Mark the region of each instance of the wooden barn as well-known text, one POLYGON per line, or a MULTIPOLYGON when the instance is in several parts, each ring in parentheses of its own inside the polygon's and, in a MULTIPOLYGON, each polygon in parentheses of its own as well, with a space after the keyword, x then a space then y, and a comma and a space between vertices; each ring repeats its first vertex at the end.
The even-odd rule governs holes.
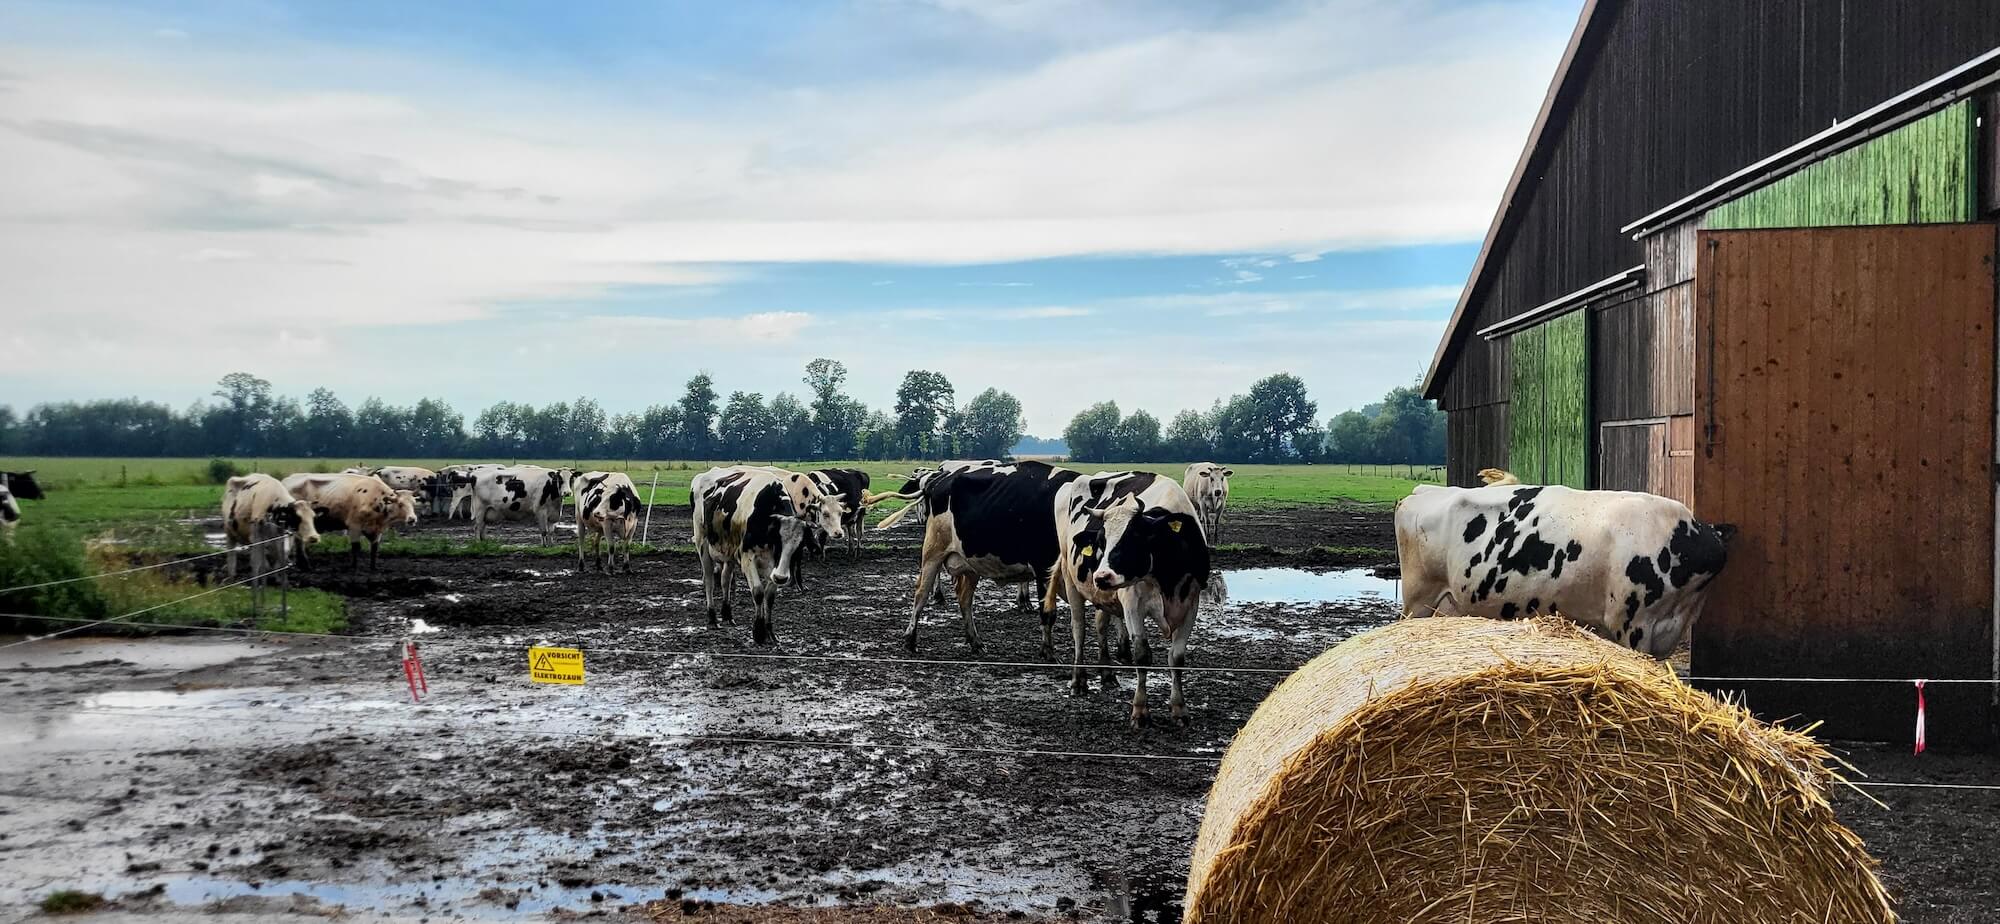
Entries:
MULTIPOLYGON (((1996 224, 2000 203, 2000 7, 1988 0, 1597 0, 1586 4, 1423 385, 1449 414, 1449 479, 1470 486, 1481 467, 1507 467, 1529 482, 1648 491, 1684 500, 1704 519, 1738 526, 1729 564, 1693 637, 1695 675, 2000 679, 2000 573, 1996 559, 2000 443, 1996 443, 1996 224)), ((1826 717, 1835 735, 1892 739, 1910 735, 1914 693, 1885 683, 1733 683, 1760 712, 1826 717)), ((1992 734, 2000 686, 1930 687, 1932 736, 1968 740, 1992 734)))

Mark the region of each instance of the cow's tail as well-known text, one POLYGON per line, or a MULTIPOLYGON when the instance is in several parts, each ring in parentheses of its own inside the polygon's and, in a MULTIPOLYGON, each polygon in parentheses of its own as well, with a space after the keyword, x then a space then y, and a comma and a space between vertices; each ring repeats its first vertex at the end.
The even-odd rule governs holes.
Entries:
MULTIPOLYGON (((898 525, 913 511, 918 507, 915 503, 908 503, 903 507, 893 512, 875 527, 875 531, 880 531, 892 529, 898 525)), ((864 507, 883 500, 892 499, 913 500, 921 495, 915 494, 906 495, 889 493, 891 494, 874 495, 864 498, 864 507)))

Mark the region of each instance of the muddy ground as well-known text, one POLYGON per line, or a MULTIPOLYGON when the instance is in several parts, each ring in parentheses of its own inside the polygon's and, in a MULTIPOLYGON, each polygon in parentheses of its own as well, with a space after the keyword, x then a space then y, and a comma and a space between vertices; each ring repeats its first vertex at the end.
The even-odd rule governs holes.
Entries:
MULTIPOLYGON (((354 633, 390 639, 420 620, 430 696, 413 706, 388 641, 190 637, 150 641, 56 640, 6 651, 0 769, 0 919, 60 887, 106 893, 128 908, 485 918, 586 915, 756 921, 755 905, 836 906, 856 920, 1007 919, 1174 921, 1213 764, 1179 758, 1216 758, 1279 675, 1200 672, 1186 681, 1192 727, 1127 729, 1131 674, 1111 693, 1070 696, 1067 670, 753 660, 747 618, 709 630, 692 555, 641 556, 630 575, 575 574, 561 557, 386 558, 375 575, 321 569, 304 580, 350 594, 354 633), (586 648, 587 685, 530 684, 524 647, 542 642, 586 648)), ((1394 556, 1385 513, 1362 510, 1277 511, 1240 518, 1221 561, 1229 596, 1202 611, 1193 664, 1289 668, 1394 614, 1393 585, 1366 573, 1394 556), (1317 546, 1383 549, 1382 553, 1303 551, 1317 546)), ((2000 792, 1877 791, 1889 811, 1843 793, 1843 816, 1876 850, 1911 922, 2000 921, 2000 792)), ((857 561, 838 548, 778 603, 779 654, 900 660, 911 584, 913 530, 872 539, 857 561)), ((1863 746, 1847 756, 1878 779, 1994 782, 2000 760, 1863 746)), ((977 600, 987 660, 1038 662, 1039 622, 990 585, 977 600)), ((971 658, 955 616, 933 610, 924 619, 919 658, 971 658)), ((1166 678, 1153 675, 1154 709, 1164 717, 1166 678)), ((684 531, 685 509, 654 521, 684 531)))

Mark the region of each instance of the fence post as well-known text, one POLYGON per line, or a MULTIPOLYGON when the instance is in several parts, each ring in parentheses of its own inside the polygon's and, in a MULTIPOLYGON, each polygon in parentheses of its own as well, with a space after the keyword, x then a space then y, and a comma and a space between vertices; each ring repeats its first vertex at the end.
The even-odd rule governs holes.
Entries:
POLYGON ((649 493, 646 514, 642 531, 642 543, 650 544, 650 518, 656 496, 659 471, 656 467, 653 472, 652 484, 649 493))

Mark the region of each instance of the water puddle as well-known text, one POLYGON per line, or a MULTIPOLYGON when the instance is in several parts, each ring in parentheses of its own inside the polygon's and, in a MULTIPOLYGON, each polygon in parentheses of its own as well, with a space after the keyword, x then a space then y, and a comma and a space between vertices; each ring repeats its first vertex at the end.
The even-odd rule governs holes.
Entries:
POLYGON ((1366 597, 1388 600, 1397 599, 1398 581, 1375 576, 1367 569, 1353 569, 1319 572, 1293 568, 1255 568, 1221 572, 1226 588, 1224 598, 1230 603, 1276 603, 1310 605, 1366 597))
POLYGON ((8 659, 14 666, 28 669, 70 667, 97 662, 118 661, 140 670, 179 671, 222 664, 243 658, 264 655, 282 650, 282 646, 251 641, 192 639, 159 639, 141 640, 102 638, 59 638, 21 646, 10 651, 8 659))

